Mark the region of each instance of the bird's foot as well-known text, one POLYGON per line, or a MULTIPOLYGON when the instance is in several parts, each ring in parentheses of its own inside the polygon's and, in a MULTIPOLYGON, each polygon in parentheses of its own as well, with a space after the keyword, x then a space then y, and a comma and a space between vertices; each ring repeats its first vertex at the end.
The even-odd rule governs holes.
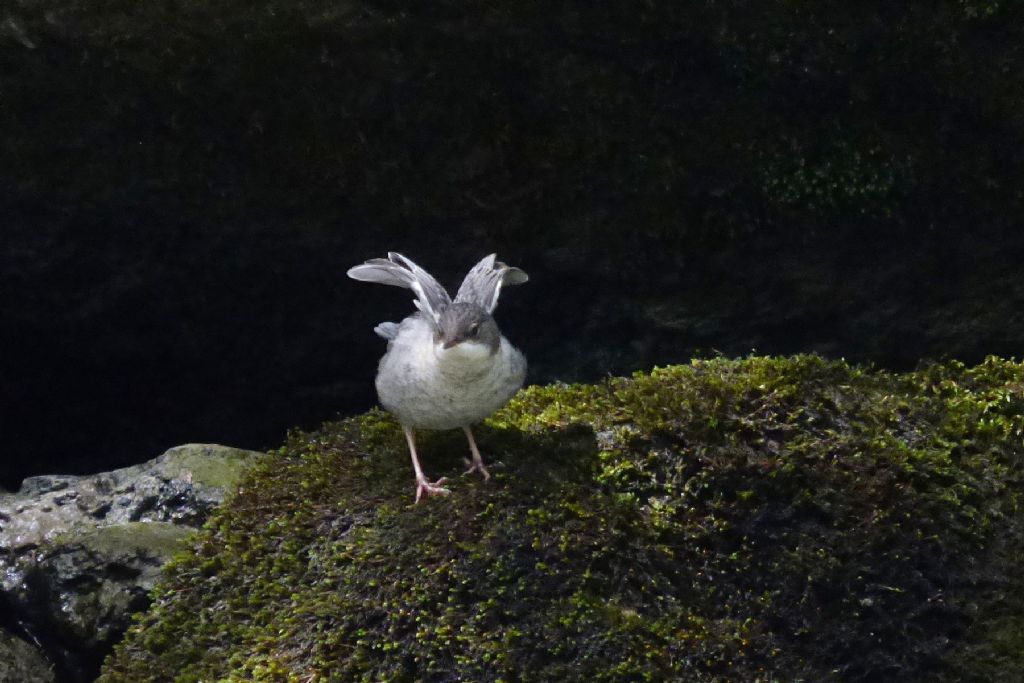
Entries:
POLYGON ((480 472, 485 482, 490 479, 490 474, 482 461, 477 461, 475 462, 468 459, 464 459, 464 463, 466 464, 467 468, 463 474, 466 475, 476 472, 480 472))
POLYGON ((450 495, 450 490, 441 486, 447 479, 443 477, 432 483, 428 482, 425 478, 419 479, 417 483, 416 502, 418 503, 422 496, 441 495, 450 495))

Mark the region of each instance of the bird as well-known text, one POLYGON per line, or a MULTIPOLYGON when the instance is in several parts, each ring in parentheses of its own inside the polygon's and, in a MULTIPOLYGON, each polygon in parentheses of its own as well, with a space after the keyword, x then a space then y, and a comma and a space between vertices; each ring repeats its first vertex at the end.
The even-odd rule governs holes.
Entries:
POLYGON ((443 430, 461 428, 468 439, 471 458, 466 460, 466 474, 478 472, 486 482, 490 477, 475 440, 471 427, 507 403, 524 383, 527 367, 526 357, 503 336, 493 316, 502 287, 525 283, 529 276, 522 270, 496 260, 496 253, 484 257, 469 270, 454 298, 430 274, 404 255, 390 251, 386 258, 374 258, 348 269, 347 275, 356 280, 408 288, 415 294, 414 305, 418 310, 398 323, 382 322, 373 331, 387 341, 387 350, 378 363, 375 385, 381 406, 397 418, 405 435, 416 478, 416 504, 424 497, 450 494, 443 477, 431 483, 424 474, 416 451, 415 434, 416 429, 443 430))

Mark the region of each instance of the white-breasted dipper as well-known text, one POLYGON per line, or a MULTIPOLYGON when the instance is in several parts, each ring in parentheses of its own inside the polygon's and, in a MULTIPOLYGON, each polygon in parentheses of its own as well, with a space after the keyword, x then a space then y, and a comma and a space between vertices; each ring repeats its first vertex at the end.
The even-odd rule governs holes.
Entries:
POLYGON ((520 284, 529 280, 526 272, 496 261, 494 253, 483 258, 466 275, 453 301, 447 292, 431 275, 403 255, 390 251, 387 259, 372 259, 350 269, 347 274, 354 279, 408 288, 415 292, 418 311, 398 323, 384 321, 373 330, 388 341, 387 351, 380 360, 375 383, 381 406, 396 416, 404 431, 412 458, 417 483, 416 502, 424 495, 448 494, 443 478, 429 483, 420 466, 415 445, 414 429, 464 429, 472 455, 467 472, 479 472, 486 481, 489 477, 470 427, 504 405, 523 384, 526 372, 526 357, 502 335, 493 317, 502 286, 520 284))

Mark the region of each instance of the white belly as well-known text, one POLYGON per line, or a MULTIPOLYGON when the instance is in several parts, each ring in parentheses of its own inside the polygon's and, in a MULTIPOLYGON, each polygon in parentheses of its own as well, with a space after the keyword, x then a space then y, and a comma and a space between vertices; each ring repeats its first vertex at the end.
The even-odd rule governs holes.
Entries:
POLYGON ((376 386, 381 404, 404 424, 414 427, 433 429, 447 429, 470 425, 483 419, 506 403, 521 386, 525 378, 526 362, 522 354, 503 338, 497 352, 491 353, 484 347, 465 343, 444 351, 435 347, 431 325, 418 314, 404 320, 379 365, 376 386))

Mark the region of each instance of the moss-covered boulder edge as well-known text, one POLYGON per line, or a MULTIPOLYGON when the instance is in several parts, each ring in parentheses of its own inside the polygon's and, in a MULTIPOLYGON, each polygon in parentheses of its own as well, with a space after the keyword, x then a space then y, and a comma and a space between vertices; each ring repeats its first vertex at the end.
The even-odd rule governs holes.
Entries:
POLYGON ((452 495, 413 505, 413 479, 400 429, 388 415, 374 412, 289 436, 287 444, 256 469, 183 555, 171 564, 150 608, 106 663, 101 681, 739 681, 1018 680, 1024 665, 1021 504, 1024 433, 1024 364, 992 358, 973 368, 952 361, 897 375, 810 355, 785 358, 710 359, 590 385, 530 387, 477 431, 493 478, 458 477, 465 444, 459 432, 423 435, 420 451, 429 475, 451 477, 452 495))

